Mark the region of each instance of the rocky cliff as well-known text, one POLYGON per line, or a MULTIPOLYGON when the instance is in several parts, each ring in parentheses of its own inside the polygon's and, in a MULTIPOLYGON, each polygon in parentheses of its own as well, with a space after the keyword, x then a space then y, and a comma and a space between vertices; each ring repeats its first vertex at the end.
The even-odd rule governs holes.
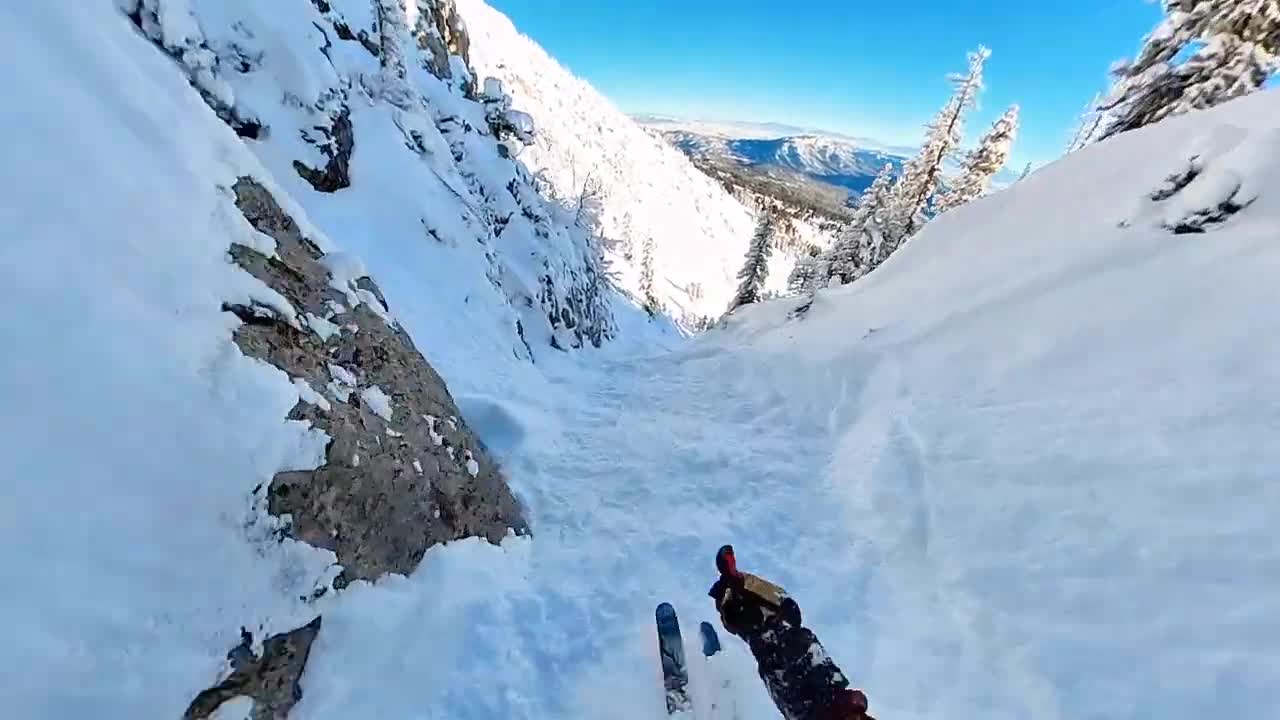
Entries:
MULTIPOLYGON (((116 78, 132 73, 133 90, 167 99, 114 116, 101 96, 84 100, 121 151, 112 173, 155 188, 147 200, 122 198, 127 185, 97 184, 109 205, 153 210, 201 231, 160 233, 163 221, 140 222, 128 245, 143 252, 120 282, 192 272, 154 257, 161 236, 178 253, 219 246, 227 267, 215 269, 235 291, 205 289, 199 276, 188 278, 195 295, 176 310, 149 300, 146 312, 213 317, 276 401, 292 393, 292 408, 267 409, 253 392, 212 387, 234 413, 284 430, 297 446, 220 480, 243 503, 245 546, 279 566, 268 585, 219 589, 216 612, 203 613, 197 653, 226 657, 220 669, 184 675, 172 691, 187 694, 186 718, 209 718, 230 702, 254 718, 284 718, 303 695, 302 677, 322 629, 321 610, 353 585, 412 573, 432 546, 471 537, 495 543, 529 532, 523 511, 501 468, 463 416, 445 379, 483 354, 529 365, 548 354, 601 345, 617 335, 615 312, 633 312, 607 282, 592 233, 543 195, 516 156, 537 131, 499 84, 479 82, 469 63, 470 37, 451 0, 285 0, 264 5, 248 0, 117 0, 118 19, 94 18, 105 40, 88 66, 117 61, 116 78), (380 263, 386 283, 361 258, 395 258, 380 263), (147 119, 130 134, 114 118, 147 119), (166 86, 179 77, 191 95, 166 86)), ((191 441, 208 441, 218 457, 251 456, 269 440, 216 428, 191 441)), ((49 9, 45 26, 72 35, 82 26, 72 15, 49 9)), ((212 505, 184 521, 196 528, 223 521, 229 510, 212 505)), ((215 381, 218 374, 205 371, 171 388, 180 397, 187 382, 215 381)), ((138 475, 144 505, 164 502, 138 475)), ((146 352, 160 360, 173 349, 156 346, 146 352)), ((178 475, 173 492, 198 480, 178 475)), ((216 558, 193 562, 216 573, 216 558)))

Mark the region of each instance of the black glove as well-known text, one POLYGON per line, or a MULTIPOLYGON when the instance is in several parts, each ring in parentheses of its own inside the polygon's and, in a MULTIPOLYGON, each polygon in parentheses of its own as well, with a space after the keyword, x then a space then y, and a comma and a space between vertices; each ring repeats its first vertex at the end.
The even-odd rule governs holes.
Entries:
POLYGON ((782 621, 787 624, 796 627, 800 627, 802 623, 801 611, 796 601, 789 597, 782 600, 779 614, 782 621))

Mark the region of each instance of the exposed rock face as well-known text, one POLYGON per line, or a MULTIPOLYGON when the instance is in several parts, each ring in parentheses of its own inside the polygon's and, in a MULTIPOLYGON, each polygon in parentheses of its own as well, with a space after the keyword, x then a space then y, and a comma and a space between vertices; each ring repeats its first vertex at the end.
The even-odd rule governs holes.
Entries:
POLYGON ((420 48, 429 54, 423 54, 428 67, 437 77, 444 79, 452 78, 453 73, 449 61, 450 55, 459 56, 470 69, 470 39, 453 0, 417 0, 419 9, 418 27, 414 28, 420 48))
POLYGON ((390 322, 384 300, 371 280, 344 266, 343 257, 323 256, 262 186, 244 177, 234 186, 238 206, 255 228, 277 240, 279 260, 235 244, 230 252, 236 263, 290 300, 301 319, 297 326, 265 307, 227 307, 245 320, 234 336, 242 351, 282 369, 299 385, 303 399, 290 414, 291 419, 307 420, 330 435, 326 464, 318 469, 280 472, 269 486, 269 510, 275 515, 291 514, 293 537, 334 551, 345 570, 337 585, 356 579, 372 580, 387 572, 409 574, 433 544, 476 535, 496 543, 511 531, 523 534, 527 529, 516 500, 492 460, 463 422, 446 386, 403 331, 390 322))
POLYGON ((252 637, 244 631, 242 643, 227 654, 234 670, 226 680, 198 694, 184 713, 184 720, 205 720, 227 701, 242 695, 253 699, 253 708, 249 717, 253 720, 283 720, 302 696, 299 681, 308 659, 312 644, 321 627, 321 617, 317 617, 309 623, 292 631, 270 637, 264 642, 262 656, 254 656, 251 649, 252 637))
POLYGON ((324 170, 317 170, 295 160, 293 164, 296 171, 317 191, 331 193, 350 186, 350 162, 354 147, 354 134, 349 109, 343 106, 333 119, 331 127, 316 127, 315 130, 324 136, 324 140, 316 143, 328 159, 324 170))

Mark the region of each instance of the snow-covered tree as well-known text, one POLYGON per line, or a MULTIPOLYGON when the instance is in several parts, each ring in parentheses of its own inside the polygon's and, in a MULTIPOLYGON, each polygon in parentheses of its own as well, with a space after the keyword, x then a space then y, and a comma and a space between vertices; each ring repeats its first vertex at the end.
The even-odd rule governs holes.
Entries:
POLYGON ((893 165, 885 163, 870 187, 863 193, 848 225, 843 229, 831 248, 828 266, 828 277, 824 279, 824 285, 833 278, 844 284, 850 283, 869 272, 875 264, 876 253, 884 234, 883 227, 894 187, 893 165))
POLYGON ((941 213, 967 203, 983 195, 987 190, 993 177, 1003 169, 1009 157, 1018 126, 1019 106, 1015 104, 1004 113, 981 139, 975 149, 965 154, 961 173, 937 201, 935 207, 937 212, 941 213))
POLYGON ((741 282, 728 310, 730 312, 743 305, 759 302, 768 272, 768 261, 772 252, 773 236, 775 229, 775 221, 771 213, 766 211, 762 213, 745 256, 744 264, 737 276, 741 282))
POLYGON ((1280 0, 1163 0, 1166 17, 1147 37, 1137 59, 1113 66, 1114 85, 1100 107, 1109 116, 1099 138, 1104 139, 1190 110, 1207 108, 1260 89, 1280 65, 1280 0))
POLYGON ((652 316, 659 311, 659 303, 656 297, 654 285, 655 280, 654 263, 654 257, 655 245, 652 237, 647 237, 642 246, 639 288, 646 309, 652 316))
POLYGON ((944 163, 959 147, 962 140, 965 113, 976 105, 977 98, 983 87, 982 70, 991 51, 981 46, 969 55, 969 69, 964 75, 955 75, 950 78, 955 88, 953 96, 929 125, 926 139, 919 153, 904 165, 900 179, 894 186, 885 228, 885 241, 889 253, 918 230, 927 220, 927 211, 940 185, 944 163))
POLYGON ((788 277, 788 291, 795 293, 811 293, 821 287, 825 287, 830 278, 828 251, 820 251, 818 254, 804 255, 798 258, 788 277))
POLYGON ((1101 93, 1097 92, 1080 116, 1079 122, 1065 151, 1068 154, 1084 147, 1094 140, 1104 120, 1104 115, 1100 108, 1104 98, 1101 93))

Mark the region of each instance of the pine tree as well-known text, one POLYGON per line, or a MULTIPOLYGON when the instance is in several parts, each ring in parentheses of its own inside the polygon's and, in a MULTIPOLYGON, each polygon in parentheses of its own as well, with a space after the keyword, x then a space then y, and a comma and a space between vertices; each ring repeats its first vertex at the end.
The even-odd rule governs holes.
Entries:
POLYGON ((738 289, 727 311, 731 312, 743 305, 759 302, 768 272, 768 261, 772 251, 773 236, 775 231, 775 220, 770 212, 764 211, 761 215, 754 235, 748 248, 743 266, 737 276, 741 281, 738 289))
POLYGON ((788 278, 788 291, 795 293, 811 293, 828 282, 830 275, 828 268, 829 262, 826 250, 816 255, 808 255, 799 257, 788 278))
POLYGON ((837 278, 843 285, 852 282, 873 269, 876 250, 883 235, 883 225, 894 185, 893 166, 887 162, 881 169, 873 183, 863 194, 848 225, 843 230, 831 249, 827 282, 831 278, 837 278))
POLYGON ((950 77, 956 89, 952 98, 928 126, 929 132, 919 153, 904 165, 901 177, 895 186, 884 231, 884 243, 890 253, 906 239, 915 233, 927 220, 927 210, 941 182, 943 164, 957 149, 962 141, 964 114, 976 105, 977 98, 983 87, 982 69, 991 52, 981 45, 978 50, 969 54, 969 69, 965 75, 950 77))
POLYGON ((1100 106, 1110 117, 1099 139, 1144 126, 1190 110, 1208 108, 1259 89, 1280 66, 1280 0, 1163 0, 1166 17, 1147 37, 1137 59, 1120 63, 1111 70, 1115 80, 1107 99, 1100 106), (1194 47, 1194 51, 1180 63, 1179 58, 1194 47))
POLYGON ((941 213, 967 203, 983 195, 989 187, 992 178, 1002 170, 1007 162, 1018 127, 1019 106, 1015 104, 1008 109, 982 138, 975 149, 965 155, 961 174, 938 200, 936 206, 937 212, 941 213))
POLYGON ((1079 123, 1065 151, 1068 154, 1084 147, 1094 140, 1104 120, 1104 115, 1100 108, 1104 98, 1101 93, 1097 93, 1092 99, 1080 117, 1079 123))
POLYGON ((642 246, 640 281, 640 292, 646 309, 650 315, 655 315, 659 310, 659 304, 655 295, 654 282, 654 242, 652 237, 647 237, 642 246))

